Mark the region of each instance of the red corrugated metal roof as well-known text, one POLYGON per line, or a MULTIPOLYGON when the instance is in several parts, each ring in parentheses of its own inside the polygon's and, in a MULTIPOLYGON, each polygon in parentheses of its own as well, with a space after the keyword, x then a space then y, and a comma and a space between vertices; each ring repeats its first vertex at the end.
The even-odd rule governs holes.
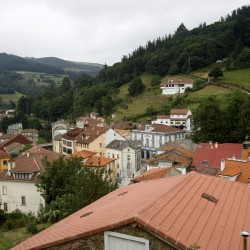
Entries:
POLYGON ((231 158, 235 157, 236 158, 240 158, 241 155, 242 145, 240 144, 227 143, 223 144, 218 144, 218 148, 216 148, 215 144, 203 143, 199 145, 199 146, 195 151, 192 164, 193 166, 198 167, 204 165, 210 168, 215 167, 219 168, 221 163, 222 158, 231 158))
POLYGON ((249 187, 240 183, 233 182, 210 176, 199 174, 194 172, 189 174, 143 182, 120 188, 89 205, 70 216, 25 241, 12 249, 14 250, 37 249, 53 246, 115 228, 134 222, 136 222, 143 227, 180 248, 185 249, 192 244, 196 243, 203 249, 227 249, 231 250, 242 249, 243 245, 243 241, 240 235, 241 230, 250 230, 250 191, 249 187), (203 198, 212 195, 211 199, 203 198))

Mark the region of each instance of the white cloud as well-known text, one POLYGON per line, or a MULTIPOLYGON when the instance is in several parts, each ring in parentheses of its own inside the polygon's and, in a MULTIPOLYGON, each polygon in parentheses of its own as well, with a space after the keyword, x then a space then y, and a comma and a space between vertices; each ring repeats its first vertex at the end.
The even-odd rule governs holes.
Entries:
POLYGON ((248 4, 245 0, 210 1, 190 0, 185 3, 179 0, 105 0, 43 0, 39 1, 29 0, 10 0, 8 1, 0 0, 1 5, 0 12, 1 52, 4 52, 21 56, 33 56, 37 57, 54 56, 61 58, 70 60, 94 62, 111 64, 121 60, 123 55, 131 52, 140 45, 145 45, 147 41, 173 33, 182 22, 189 29, 196 27, 201 23, 210 23, 215 22, 235 9, 248 4))

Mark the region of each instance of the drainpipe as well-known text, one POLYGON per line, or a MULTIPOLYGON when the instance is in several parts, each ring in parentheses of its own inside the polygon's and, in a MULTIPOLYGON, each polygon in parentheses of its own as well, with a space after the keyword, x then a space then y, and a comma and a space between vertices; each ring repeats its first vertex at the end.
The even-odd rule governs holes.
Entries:
POLYGON ((242 231, 241 234, 241 235, 243 238, 243 249, 246 250, 247 250, 247 238, 249 237, 250 233, 250 232, 246 231, 242 231))

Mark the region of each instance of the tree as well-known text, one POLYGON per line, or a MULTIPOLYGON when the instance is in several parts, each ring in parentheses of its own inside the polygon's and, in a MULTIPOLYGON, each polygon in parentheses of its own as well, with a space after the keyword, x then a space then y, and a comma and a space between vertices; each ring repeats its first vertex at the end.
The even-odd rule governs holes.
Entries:
POLYGON ((151 87, 159 86, 161 80, 160 76, 156 75, 153 75, 153 76, 150 83, 151 87))
POLYGON ((220 142, 221 140, 222 121, 221 116, 222 118, 222 113, 219 107, 219 103, 217 99, 213 96, 207 98, 204 102, 202 102, 194 112, 194 126, 193 133, 192 137, 195 142, 205 142, 209 141, 220 142))
POLYGON ((45 172, 39 176, 40 182, 37 184, 38 188, 45 200, 46 206, 46 212, 52 221, 56 221, 61 219, 91 203, 115 189, 116 185, 111 182, 110 179, 111 172, 108 173, 103 167, 93 169, 90 167, 84 167, 82 163, 82 158, 75 158, 75 157, 64 159, 62 157, 52 162, 44 160, 45 172))
POLYGON ((136 96, 140 94, 144 91, 145 87, 145 86, 142 82, 141 78, 139 77, 135 77, 130 84, 128 90, 130 95, 132 96, 136 96))
POLYGON ((61 88, 61 93, 65 93, 71 89, 71 83, 69 78, 68 77, 64 77, 62 81, 61 88))
POLYGON ((208 76, 210 77, 214 77, 216 79, 223 76, 223 72, 220 67, 215 67, 209 72, 208 76))

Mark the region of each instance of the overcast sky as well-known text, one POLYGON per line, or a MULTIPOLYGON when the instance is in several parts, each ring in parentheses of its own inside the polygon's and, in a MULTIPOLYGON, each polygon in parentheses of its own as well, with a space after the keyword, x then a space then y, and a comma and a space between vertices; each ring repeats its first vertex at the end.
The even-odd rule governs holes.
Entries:
POLYGON ((1 52, 12 54, 24 57, 43 57, 52 56, 74 61, 98 63, 111 65, 116 62, 120 61, 123 55, 126 55, 141 45, 145 45, 147 41, 173 33, 178 27, 183 22, 188 29, 194 28, 205 22, 209 24, 219 20, 221 16, 225 17, 229 13, 242 6, 249 4, 249 0, 192 0, 186 1, 182 0, 38 0, 0 0, 0 44, 1 52))

